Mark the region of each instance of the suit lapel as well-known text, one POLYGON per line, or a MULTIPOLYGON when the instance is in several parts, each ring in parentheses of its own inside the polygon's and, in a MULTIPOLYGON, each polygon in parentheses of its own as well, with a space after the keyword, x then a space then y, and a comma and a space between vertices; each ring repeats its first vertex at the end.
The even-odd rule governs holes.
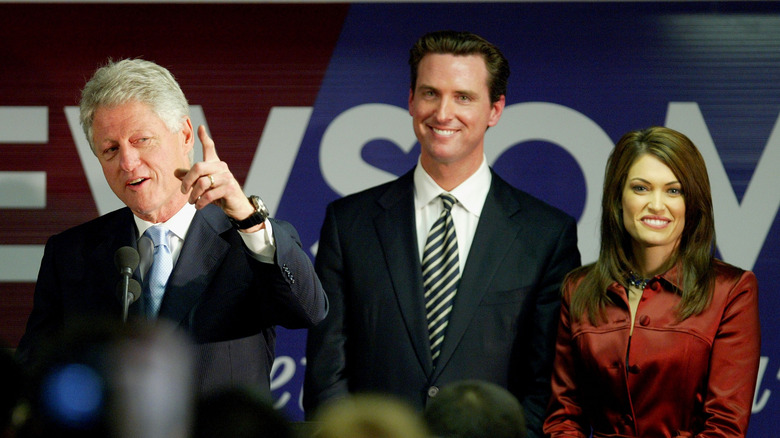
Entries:
POLYGON ((424 308, 422 278, 417 245, 414 205, 413 169, 390 185, 386 193, 377 200, 381 208, 374 221, 375 227, 385 258, 398 304, 410 339, 419 361, 426 374, 430 374, 433 368, 428 339, 427 325, 424 308))
POLYGON ((460 282, 444 340, 437 370, 437 376, 452 356, 470 323, 480 303, 506 254, 519 231, 514 217, 520 208, 518 201, 511 195, 506 183, 493 172, 491 187, 485 202, 460 282))
POLYGON ((224 258, 231 245, 223 239, 220 234, 231 229, 231 225, 217 206, 210 205, 196 213, 192 221, 179 257, 172 273, 161 304, 159 317, 169 319, 178 323, 188 317, 213 279, 217 266, 224 258))
POLYGON ((132 213, 127 207, 112 213, 116 217, 104 221, 101 229, 88 238, 97 240, 93 245, 87 245, 83 247, 91 252, 84 255, 84 260, 88 261, 87 265, 94 273, 96 284, 95 290, 112 296, 104 299, 115 301, 116 307, 121 314, 122 304, 121 298, 117 292, 117 287, 121 277, 114 261, 115 253, 120 247, 129 246, 136 248, 137 235, 132 213))

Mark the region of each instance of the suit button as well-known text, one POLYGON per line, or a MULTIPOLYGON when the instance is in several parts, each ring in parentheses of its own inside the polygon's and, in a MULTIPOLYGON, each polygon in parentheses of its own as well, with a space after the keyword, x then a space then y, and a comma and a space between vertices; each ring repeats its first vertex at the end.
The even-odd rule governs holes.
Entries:
POLYGON ((432 398, 436 396, 438 394, 439 390, 439 388, 435 386, 432 386, 428 388, 427 392, 428 396, 432 398))
POLYGON ((648 326, 650 324, 651 320, 649 316, 647 315, 643 315, 640 319, 639 321, 640 325, 644 326, 648 326))
POLYGON ((634 364, 636 365, 630 365, 632 366, 628 367, 628 371, 633 374, 638 374, 641 370, 641 369, 638 365, 634 364))

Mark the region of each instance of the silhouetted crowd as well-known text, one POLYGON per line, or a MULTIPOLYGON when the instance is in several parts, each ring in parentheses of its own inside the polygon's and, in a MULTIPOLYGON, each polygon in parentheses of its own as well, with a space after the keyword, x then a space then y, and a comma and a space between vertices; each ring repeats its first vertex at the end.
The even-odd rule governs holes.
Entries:
POLYGON ((163 324, 122 324, 106 321, 84 321, 83 325, 73 327, 47 342, 45 359, 24 370, 17 364, 9 349, 2 349, 2 438, 80 437, 187 438, 225 437, 240 438, 400 438, 459 437, 524 438, 526 434, 522 407, 515 397, 502 387, 488 382, 468 380, 444 386, 422 414, 391 395, 375 394, 356 394, 336 399, 319 409, 313 421, 293 422, 264 395, 244 386, 226 386, 204 393, 196 392, 197 365, 192 359, 190 342, 183 333, 163 324))

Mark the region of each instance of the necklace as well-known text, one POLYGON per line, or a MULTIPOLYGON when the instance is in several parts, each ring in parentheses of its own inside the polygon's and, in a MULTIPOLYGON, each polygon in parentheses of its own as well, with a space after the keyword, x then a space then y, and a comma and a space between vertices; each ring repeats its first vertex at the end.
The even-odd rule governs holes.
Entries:
POLYGON ((638 276, 631 270, 629 273, 628 281, 629 285, 633 286, 641 290, 645 290, 644 289, 648 283, 653 278, 642 278, 638 276))

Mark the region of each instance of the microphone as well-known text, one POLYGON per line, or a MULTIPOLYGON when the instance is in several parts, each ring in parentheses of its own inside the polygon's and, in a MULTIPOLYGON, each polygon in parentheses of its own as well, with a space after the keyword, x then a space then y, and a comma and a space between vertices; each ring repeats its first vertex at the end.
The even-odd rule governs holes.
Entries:
MULTIPOLYGON (((129 278, 127 285, 127 306, 133 303, 139 299, 142 292, 141 286, 139 282, 133 278, 129 278)), ((118 298, 122 301, 124 297, 125 291, 124 286, 124 282, 122 279, 117 285, 116 291, 118 298)))
POLYGON ((114 262, 122 277, 117 287, 123 307, 123 322, 127 320, 128 309, 131 303, 139 298, 141 291, 140 285, 136 280, 131 278, 133 273, 140 261, 140 257, 138 251, 132 247, 125 246, 118 249, 115 253, 114 262))

